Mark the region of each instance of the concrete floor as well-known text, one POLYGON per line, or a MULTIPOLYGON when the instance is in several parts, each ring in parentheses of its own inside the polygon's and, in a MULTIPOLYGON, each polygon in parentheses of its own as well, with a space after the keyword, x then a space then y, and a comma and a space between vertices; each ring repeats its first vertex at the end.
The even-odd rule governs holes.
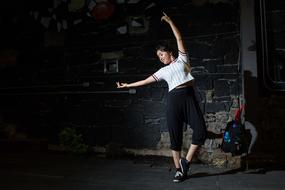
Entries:
POLYGON ((221 169, 201 164, 193 164, 191 177, 182 183, 176 184, 172 182, 174 172, 172 165, 171 160, 167 158, 141 158, 124 158, 116 159, 108 158, 96 155, 82 156, 76 156, 62 153, 35 151, 6 151, 1 152, 0 163, 0 190, 62 190, 66 189, 71 190, 129 190, 138 190, 177 189, 181 190, 185 189, 210 190, 220 190, 227 189, 236 190, 240 189, 251 190, 255 189, 262 190, 270 190, 285 189, 285 170, 277 169, 272 170, 256 169, 249 170, 245 172, 221 169))

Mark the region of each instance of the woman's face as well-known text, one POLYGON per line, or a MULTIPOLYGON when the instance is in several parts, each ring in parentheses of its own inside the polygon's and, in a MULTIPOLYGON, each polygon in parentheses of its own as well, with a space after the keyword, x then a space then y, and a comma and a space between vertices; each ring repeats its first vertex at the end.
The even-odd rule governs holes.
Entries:
POLYGON ((156 52, 159 59, 162 63, 166 65, 167 64, 169 64, 173 61, 172 57, 172 53, 167 51, 156 50, 158 51, 156 52))

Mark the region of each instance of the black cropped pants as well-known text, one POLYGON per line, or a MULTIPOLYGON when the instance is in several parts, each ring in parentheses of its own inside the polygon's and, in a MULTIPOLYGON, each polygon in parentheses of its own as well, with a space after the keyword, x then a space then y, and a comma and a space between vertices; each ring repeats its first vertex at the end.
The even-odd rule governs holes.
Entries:
POLYGON ((191 129, 193 130, 192 139, 192 144, 199 145, 203 145, 206 139, 207 132, 204 118, 196 98, 193 87, 187 87, 183 88, 174 89, 168 93, 167 102, 167 123, 170 136, 171 149, 177 151, 181 151, 183 140, 183 127, 184 123, 189 124, 191 129))

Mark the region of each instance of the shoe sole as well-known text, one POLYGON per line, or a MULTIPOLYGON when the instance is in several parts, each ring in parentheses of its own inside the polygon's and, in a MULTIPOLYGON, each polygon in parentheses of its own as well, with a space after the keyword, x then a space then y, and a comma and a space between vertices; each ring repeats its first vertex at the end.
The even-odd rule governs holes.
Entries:
POLYGON ((174 183, 179 183, 184 181, 185 180, 185 176, 183 179, 179 180, 173 180, 174 183))

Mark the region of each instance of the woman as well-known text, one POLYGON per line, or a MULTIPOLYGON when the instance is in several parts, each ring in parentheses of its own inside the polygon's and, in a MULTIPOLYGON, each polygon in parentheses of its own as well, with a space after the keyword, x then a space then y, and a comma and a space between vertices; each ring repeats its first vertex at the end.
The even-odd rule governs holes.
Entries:
POLYGON ((175 167, 176 167, 176 172, 173 181, 176 182, 180 182, 186 179, 190 164, 196 151, 200 145, 204 144, 206 137, 206 128, 204 118, 194 94, 193 86, 193 81, 194 79, 190 72, 189 58, 181 36, 180 32, 172 20, 164 12, 161 21, 165 21, 169 24, 176 39, 178 50, 178 57, 175 58, 171 49, 165 46, 157 46, 156 53, 159 59, 165 66, 160 69, 152 75, 147 78, 146 79, 131 83, 123 83, 117 82, 117 88, 128 88, 141 86, 162 80, 166 81, 168 85, 169 91, 167 99, 167 123, 170 136, 172 154, 175 167), (183 123, 191 124, 190 126, 193 130, 192 141, 191 145, 185 158, 181 158, 181 152, 183 132, 183 123))

